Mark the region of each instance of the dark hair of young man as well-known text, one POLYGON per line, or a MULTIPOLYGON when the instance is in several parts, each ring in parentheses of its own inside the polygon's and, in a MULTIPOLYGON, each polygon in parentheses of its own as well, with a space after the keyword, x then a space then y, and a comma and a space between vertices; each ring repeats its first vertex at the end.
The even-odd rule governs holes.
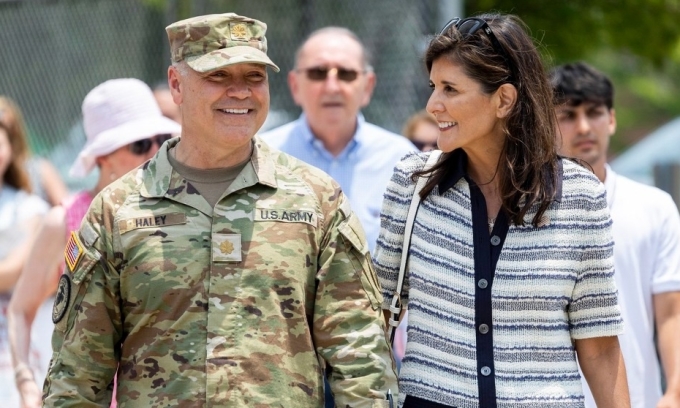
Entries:
POLYGON ((576 62, 558 66, 551 70, 549 76, 553 91, 555 105, 560 105, 566 103, 571 106, 578 106, 585 102, 606 105, 608 109, 612 109, 614 92, 612 83, 608 77, 591 66, 583 62, 576 62))

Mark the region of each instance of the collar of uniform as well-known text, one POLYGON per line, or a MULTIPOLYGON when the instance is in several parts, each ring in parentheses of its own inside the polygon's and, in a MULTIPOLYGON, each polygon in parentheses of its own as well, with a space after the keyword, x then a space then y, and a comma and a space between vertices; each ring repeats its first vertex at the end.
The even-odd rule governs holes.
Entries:
MULTIPOLYGON (((466 168, 468 159, 466 153, 461 149, 457 149, 447 155, 453 156, 453 166, 446 172, 448 172, 438 185, 440 195, 442 194, 452 187, 462 178, 467 176, 466 168)), ((561 156, 558 160, 556 195, 553 200, 555 202, 561 202, 562 194, 563 172, 563 164, 561 156)))
POLYGON ((173 169, 168 159, 169 150, 179 142, 179 138, 173 138, 166 145, 166 149, 160 149, 155 156, 151 158, 144 168, 142 184, 140 190, 140 195, 144 197, 163 197, 169 189, 173 169), (168 175, 164 177, 157 177, 158 174, 168 175))
MULTIPOLYGON (((165 196, 171 185, 174 173, 173 169, 168 159, 169 150, 179 142, 179 138, 170 141, 165 149, 159 150, 157 154, 149 161, 145 167, 145 175, 140 190, 140 194, 144 197, 161 197, 165 196), (169 175, 165 177, 157 177, 158 174, 169 175)), ((270 153, 269 147, 263 143, 256 137, 253 144, 253 152, 251 160, 257 180, 252 183, 256 182, 273 187, 277 187, 275 175, 275 165, 270 153)))
MULTIPOLYGON (((323 155, 329 159, 336 159, 326 149, 322 142, 314 136, 304 113, 302 113, 298 121, 299 123, 299 131, 304 141, 312 147, 320 151, 323 155)), ((366 137, 362 131, 365 121, 364 116, 360 113, 357 114, 357 126, 352 139, 342 152, 336 157, 341 158, 350 154, 362 145, 366 137)))
POLYGON ((277 187, 276 176, 276 167, 274 159, 272 156, 270 148, 266 143, 263 143, 257 136, 254 138, 253 151, 251 159, 252 164, 259 183, 272 187, 277 187))

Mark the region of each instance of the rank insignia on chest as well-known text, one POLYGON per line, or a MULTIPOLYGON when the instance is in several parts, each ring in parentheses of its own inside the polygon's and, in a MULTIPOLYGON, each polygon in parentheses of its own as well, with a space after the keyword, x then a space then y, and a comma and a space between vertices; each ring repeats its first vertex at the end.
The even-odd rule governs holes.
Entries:
POLYGON ((65 256, 65 261, 70 271, 73 272, 83 254, 83 248, 76 233, 77 232, 72 231, 71 233, 64 252, 65 256))
POLYGON ((240 234, 226 234, 214 233, 212 236, 212 258, 214 262, 242 262, 241 245, 241 238, 240 234))
POLYGON ((223 254, 228 255, 230 255, 234 250, 234 246, 232 242, 228 241, 225 241, 220 244, 220 250, 223 254))

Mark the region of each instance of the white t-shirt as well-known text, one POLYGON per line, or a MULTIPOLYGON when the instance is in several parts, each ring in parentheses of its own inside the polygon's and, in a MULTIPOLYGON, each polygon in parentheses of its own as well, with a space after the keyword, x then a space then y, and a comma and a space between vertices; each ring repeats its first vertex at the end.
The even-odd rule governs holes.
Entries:
MULTIPOLYGON (((625 362, 632 407, 637 408, 655 407, 662 394, 661 389, 660 366, 654 342, 654 331, 653 294, 680 290, 680 214, 670 195, 657 188, 641 184, 616 174, 607 165, 605 186, 613 223, 615 279, 619 293, 619 302, 624 322, 624 332, 619 338, 625 362)), ((586 407, 596 407, 587 385, 583 379, 586 407)))

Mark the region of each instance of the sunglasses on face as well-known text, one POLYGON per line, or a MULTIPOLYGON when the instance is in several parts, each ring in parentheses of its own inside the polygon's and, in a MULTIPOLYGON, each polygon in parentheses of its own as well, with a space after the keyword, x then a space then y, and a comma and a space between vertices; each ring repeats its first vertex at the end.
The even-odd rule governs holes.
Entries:
POLYGON ((416 141, 412 140, 413 145, 419 150, 423 152, 427 152, 432 150, 436 150, 437 146, 436 142, 428 142, 416 141))
POLYGON ((296 70, 299 72, 305 72, 306 76, 309 80, 316 81, 325 81, 330 73, 334 73, 338 80, 345 82, 352 82, 357 79, 360 72, 355 70, 343 68, 342 67, 338 68, 334 67, 333 68, 323 67, 313 67, 309 68, 296 70))
POLYGON ((473 35, 476 32, 481 29, 487 36, 491 42, 496 52, 502 56, 505 61, 508 68, 512 74, 513 69, 510 60, 509 56, 485 20, 480 18, 467 18, 463 19, 456 17, 448 22, 439 33, 439 35, 443 35, 453 26, 459 31, 463 38, 473 35))
POLYGON ((140 140, 133 142, 128 145, 128 149, 132 154, 140 156, 146 155, 151 149, 154 143, 159 147, 166 141, 174 137, 170 134, 162 134, 149 138, 140 140))

